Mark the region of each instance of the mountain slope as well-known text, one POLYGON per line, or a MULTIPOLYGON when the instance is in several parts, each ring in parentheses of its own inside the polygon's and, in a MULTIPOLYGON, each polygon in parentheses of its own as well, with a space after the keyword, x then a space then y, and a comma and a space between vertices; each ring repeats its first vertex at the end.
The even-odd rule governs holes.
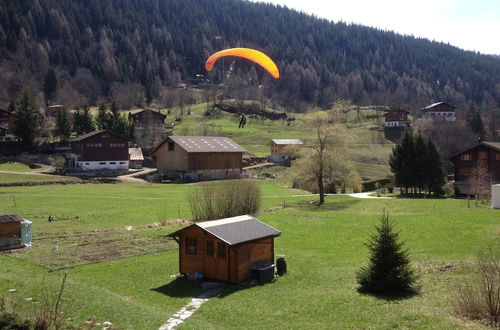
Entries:
MULTIPOLYGON (((226 64, 240 80, 239 85, 256 85, 254 77, 265 85, 266 94, 282 104, 304 102, 326 106, 336 99, 349 99, 358 104, 385 104, 410 108, 417 108, 436 100, 445 100, 463 108, 471 100, 489 107, 500 104, 500 59, 463 50, 444 44, 356 25, 329 22, 279 6, 235 0, 39 0, 4 0, 0 10, 0 71, 5 79, 1 84, 0 102, 5 103, 25 84, 41 92, 45 75, 51 67, 56 69, 59 83, 58 100, 66 103, 87 101, 94 104, 101 96, 119 98, 134 94, 158 101, 164 87, 175 87, 182 82, 189 82, 197 74, 205 74, 203 64, 209 54, 221 48, 239 46, 252 47, 267 52, 278 64, 283 78, 272 82, 259 68, 248 70, 251 65, 234 61, 226 64)), ((209 75, 212 81, 221 82, 221 73, 209 75)))

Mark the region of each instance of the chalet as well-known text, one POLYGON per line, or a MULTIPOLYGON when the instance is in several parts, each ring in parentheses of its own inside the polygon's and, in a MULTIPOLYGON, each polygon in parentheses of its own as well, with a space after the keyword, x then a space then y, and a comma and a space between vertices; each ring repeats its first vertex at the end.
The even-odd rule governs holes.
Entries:
POLYGON ((425 107, 420 110, 422 118, 429 118, 449 121, 451 122, 456 120, 455 111, 456 107, 444 102, 438 102, 425 107))
POLYGON ((62 105, 50 105, 52 106, 48 106, 45 110, 44 117, 45 115, 45 121, 48 123, 52 123, 56 121, 57 115, 59 111, 64 109, 64 106, 62 105))
POLYGON ((153 156, 156 160, 158 170, 162 174, 170 176, 176 176, 184 180, 193 180, 197 181, 215 179, 231 179, 240 178, 242 169, 242 158, 243 154, 246 150, 227 137, 189 136, 169 136, 153 150, 153 156))
POLYGON ((451 157, 450 159, 454 164, 455 187, 459 190, 460 193, 467 194, 471 193, 471 188, 467 182, 470 177, 473 170, 477 165, 479 161, 483 161, 487 168, 491 176, 491 183, 500 183, 500 142, 482 142, 473 147, 465 150, 451 157))
POLYGON ((70 168, 86 171, 99 171, 106 170, 123 172, 127 172, 129 167, 129 150, 128 145, 129 139, 108 130, 96 131, 74 138, 69 141, 71 149, 70 153, 66 154, 67 163, 70 168))
POLYGON ((286 161, 289 157, 289 148, 303 145, 303 142, 297 139, 271 139, 267 145, 271 148, 271 153, 268 157, 269 162, 282 162, 286 161))
POLYGON ((248 215, 243 215, 230 218, 203 222, 199 222, 170 234, 168 236, 172 237, 179 243, 179 271, 183 274, 201 274, 205 277, 234 283, 238 283, 250 279, 252 268, 264 265, 274 264, 274 238, 282 234, 278 230, 248 215))
POLYGON ((129 168, 134 169, 141 169, 143 165, 144 158, 143 156, 142 149, 139 147, 131 147, 133 148, 129 148, 129 168))
POLYGON ((156 146, 164 140, 168 134, 168 127, 165 123, 166 116, 157 111, 147 110, 141 111, 131 115, 134 127, 134 139, 135 143, 146 151, 149 152, 156 146))
POLYGON ((385 121, 384 124, 384 128, 389 127, 408 127, 409 123, 409 119, 408 118, 409 112, 399 109, 395 109, 397 110, 392 110, 384 114, 385 121))
POLYGON ((3 142, 18 141, 18 139, 13 133, 12 135, 12 131, 14 128, 14 121, 15 115, 9 111, 2 109, 0 109, 0 142, 3 142))
POLYGON ((29 221, 17 215, 0 215, 0 250, 18 248, 22 247, 31 246, 31 242, 32 222, 29 221))

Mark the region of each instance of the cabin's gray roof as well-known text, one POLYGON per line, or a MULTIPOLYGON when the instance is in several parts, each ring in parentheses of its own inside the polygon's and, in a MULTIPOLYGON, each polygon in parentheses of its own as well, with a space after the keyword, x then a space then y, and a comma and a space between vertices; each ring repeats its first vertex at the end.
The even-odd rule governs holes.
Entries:
POLYGON ((0 223, 5 223, 20 222, 25 220, 21 217, 17 215, 12 214, 10 215, 0 215, 0 223))
POLYGON ((300 140, 296 139, 272 139, 271 141, 278 145, 301 145, 304 143, 300 140))
MULTIPOLYGON (((244 215, 217 220, 195 223, 194 226, 197 226, 221 240, 230 245, 233 245, 268 237, 280 236, 281 232, 274 228, 260 221, 249 215, 244 215)), ((182 229, 169 235, 170 236, 176 236, 182 229)))
POLYGON ((196 136, 170 136, 167 138, 173 141, 189 153, 210 152, 246 152, 246 150, 236 143, 230 139, 226 137, 197 136, 196 136))

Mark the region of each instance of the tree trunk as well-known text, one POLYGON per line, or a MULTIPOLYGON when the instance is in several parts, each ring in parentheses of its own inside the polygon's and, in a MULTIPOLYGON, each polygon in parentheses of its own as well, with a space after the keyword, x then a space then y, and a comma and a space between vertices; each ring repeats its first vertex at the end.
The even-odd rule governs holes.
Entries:
POLYGON ((319 205, 322 205, 324 202, 324 187, 322 175, 321 174, 318 178, 319 197, 319 205))

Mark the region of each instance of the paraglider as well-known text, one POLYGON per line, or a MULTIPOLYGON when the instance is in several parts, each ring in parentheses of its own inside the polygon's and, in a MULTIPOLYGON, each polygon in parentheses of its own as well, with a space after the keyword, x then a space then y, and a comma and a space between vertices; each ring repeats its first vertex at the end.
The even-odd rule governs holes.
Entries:
POLYGON ((207 60, 205 64, 206 71, 211 71, 215 63, 219 58, 227 56, 233 56, 245 58, 254 62, 258 64, 264 68, 273 78, 278 79, 279 77, 279 71, 275 63, 265 54, 257 50, 248 48, 232 48, 219 51, 211 55, 207 60))

